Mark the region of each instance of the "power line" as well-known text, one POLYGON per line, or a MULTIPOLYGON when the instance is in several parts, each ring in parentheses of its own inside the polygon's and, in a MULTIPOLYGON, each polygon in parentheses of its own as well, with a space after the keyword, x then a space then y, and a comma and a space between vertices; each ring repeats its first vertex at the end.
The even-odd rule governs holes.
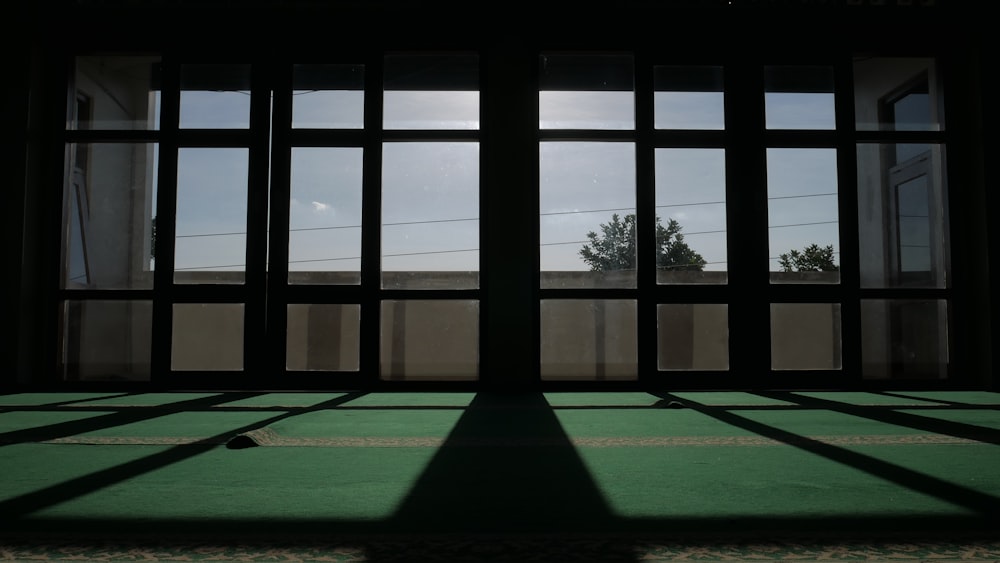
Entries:
POLYGON ((479 252, 478 248, 473 249, 459 249, 453 250, 433 251, 415 252, 407 253, 385 254, 382 255, 383 258, 390 257, 397 257, 421 255, 434 254, 456 253, 469 252, 479 252))
POLYGON ((245 264, 232 264, 228 265, 204 266, 199 266, 178 268, 174 268, 174 272, 180 271, 203 270, 207 269, 230 268, 245 268, 245 264))
POLYGON ((663 208, 682 207, 689 206, 708 205, 725 204, 725 201, 707 201, 705 202, 686 203, 680 204, 658 205, 657 204, 656 208, 663 208))
MULTIPOLYGON (((382 254, 381 258, 399 257, 437 254, 441 254, 471 252, 479 252, 478 248, 472 249, 459 249, 436 251, 427 251, 404 253, 382 254)), ((359 255, 354 257, 344 257, 317 259, 289 260, 288 264, 351 260, 361 260, 359 255)), ((205 269, 222 268, 245 267, 245 264, 232 264, 230 265, 204 266, 177 268, 173 271, 200 270, 205 269)))
POLYGON ((582 244, 589 243, 589 240, 585 240, 583 241, 567 241, 563 242, 545 243, 540 243, 539 247, 540 246, 556 246, 563 245, 578 244, 582 244))
MULTIPOLYGON (((466 222, 479 221, 478 216, 468 218, 460 218, 394 222, 382 223, 382 227, 391 226, 399 226, 456 222, 466 222)), ((624 208, 612 208, 588 210, 580 210, 540 213, 539 216, 552 216, 627 211, 634 211, 634 206, 624 208)), ((288 228, 288 232, 293 232, 346 229, 353 228, 362 228, 361 224, 349 225, 318 227, 288 228)), ((202 233, 178 235, 174 238, 190 238, 220 236, 227 236, 246 235, 246 231, 238 232, 202 233)), ((666 208, 725 204, 725 201, 707 201, 691 203, 658 205, 654 208, 666 208)), ((830 196, 838 193, 827 193, 769 197, 768 200, 830 196)), ((702 231, 698 233, 683 233, 688 235, 699 234, 704 234, 702 231)), ((822 223, 804 223, 803 225, 822 223)), ((800 226, 798 225, 786 225, 790 226, 800 226)), ((717 231, 705 231, 709 232, 719 232, 717 231)))
POLYGON ((314 259, 293 260, 289 260, 288 264, 300 263, 323 262, 331 261, 354 260, 359 260, 362 258, 360 257, 342 257, 336 258, 314 259))
POLYGON ((790 199, 797 198, 819 197, 828 196, 836 196, 839 194, 836 192, 831 192, 829 193, 806 194, 802 195, 780 196, 767 197, 768 200, 790 199))
MULTIPOLYGON (((383 254, 382 258, 423 255, 457 253, 468 252, 476 252, 480 250, 478 249, 460 249, 436 251, 426 251, 407 253, 383 254)), ((317 259, 297 260, 290 260, 288 264, 297 263, 318 262, 348 260, 357 260, 362 257, 358 256, 356 257, 344 257, 317 259)), ((579 240, 577 241, 569 241, 546 243, 539 243, 541 247, 550 246, 560 246, 578 244, 586 244, 592 242, 589 240, 579 240)), ((827 221, 825 222, 816 222, 771 226, 768 228, 779 228, 839 223, 836 221, 827 221)), ((188 270, 233 267, 244 267, 244 263, 239 265, 211 266, 181 268, 175 268, 175 271, 188 270)), ((714 230, 688 233, 684 235, 716 234, 728 232, 725 230, 714 230)), ((776 260, 776 257, 771 257, 770 260, 776 260)))
MULTIPOLYGON (((382 226, 393 226, 422 224, 455 222, 478 221, 478 218, 460 218, 456 219, 447 219, 401 222, 382 223, 382 226)), ((360 228, 363 226, 359 224, 357 225, 348 225, 317 227, 289 228, 287 232, 317 231, 320 230, 333 230, 355 228, 360 228)), ((190 238, 220 236, 224 236, 247 235, 246 231, 238 232, 206 233, 178 235, 174 238, 190 238)))
POLYGON ((416 221, 402 222, 382 223, 382 226, 390 226, 409 225, 433 223, 461 222, 478 221, 478 218, 460 218, 458 219, 446 219, 436 220, 416 221))
POLYGON ((543 216, 568 215, 573 214, 596 213, 605 212, 628 211, 634 211, 634 207, 628 207, 626 208, 612 208, 606 209, 584 210, 580 210, 557 212, 551 212, 541 213, 538 215, 543 216))
POLYGON ((792 224, 778 225, 772 225, 767 228, 778 228, 793 227, 806 226, 828 224, 836 224, 840 221, 835 220, 833 221, 812 222, 792 224))
POLYGON ((342 226, 315 227, 307 228, 291 228, 287 230, 290 232, 314 231, 321 230, 331 230, 353 228, 361 228, 361 225, 346 225, 342 226))
POLYGON ((190 238, 204 237, 227 236, 247 235, 246 230, 241 232, 210 233, 193 234, 181 235, 175 235, 175 238, 190 238))
MULTIPOLYGON (((480 249, 458 249, 454 250, 413 252, 409 253, 382 254, 382 258, 451 253, 472 252, 478 252, 480 249)), ((289 264, 309 263, 335 261, 350 260, 361 260, 360 256, 346 257, 315 259, 289 260, 289 264)), ((245 267, 245 264, 232 264, 228 265, 204 266, 193 267, 175 268, 175 271, 185 271, 224 268, 228 268, 245 267)), ((552 243, 544 243, 540 246, 575 244, 588 241, 568 241, 570 242, 552 243)), ((709 261, 704 263, 705 265, 726 264, 728 261, 709 261)), ((769 257, 769 260, 779 260, 781 257, 769 257)), ((670 267, 680 267, 685 265, 667 266, 670 267)), ((834 254, 840 254, 840 251, 834 251, 834 254)))

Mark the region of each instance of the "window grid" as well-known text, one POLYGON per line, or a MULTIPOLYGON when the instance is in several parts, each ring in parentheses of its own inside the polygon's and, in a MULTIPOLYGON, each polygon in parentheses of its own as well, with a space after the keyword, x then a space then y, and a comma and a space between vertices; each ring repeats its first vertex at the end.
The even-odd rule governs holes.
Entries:
MULTIPOLYGON (((637 301, 638 384, 699 387, 698 378, 710 375, 717 378, 708 385, 734 383, 765 364, 766 347, 757 330, 769 316, 746 315, 780 304, 830 303, 841 309, 843 367, 812 378, 810 384, 857 384, 861 366, 861 307, 872 300, 927 299, 951 303, 950 282, 942 287, 861 287, 858 266, 858 210, 856 146, 861 143, 930 143, 945 148, 947 131, 866 130, 855 126, 851 61, 846 58, 833 61, 835 127, 828 131, 769 130, 755 111, 763 96, 763 80, 746 79, 763 68, 759 61, 739 60, 722 65, 726 76, 726 127, 717 131, 670 130, 654 128, 652 71, 655 61, 638 52, 635 58, 635 130, 538 130, 538 142, 602 141, 635 143, 636 151, 637 278, 635 288, 537 289, 538 299, 631 299, 637 301), (764 153, 769 148, 828 148, 836 151, 840 279, 836 284, 767 284, 752 261, 767 244, 763 235, 743 240, 748 227, 761 226, 766 192, 764 153), (653 240, 655 151, 662 148, 719 148, 726 151, 728 254, 748 249, 750 256, 730 264, 731 279, 723 286, 656 284, 653 254, 642 250, 653 240), (656 306, 676 304, 715 304, 728 306, 731 334, 729 371, 721 377, 719 371, 680 373, 657 370, 656 306), (753 184, 756 176, 758 188, 739 193, 736 181, 753 184), (733 209, 751 209, 750 219, 733 218, 733 209)), ((380 288, 380 251, 379 214, 381 193, 380 170, 383 143, 419 140, 479 142, 479 131, 389 131, 382 129, 380 54, 366 59, 364 127, 359 130, 292 130, 290 64, 253 64, 249 127, 245 130, 188 130, 179 128, 179 61, 168 58, 163 62, 160 128, 148 130, 66 128, 65 143, 155 143, 160 145, 158 211, 163 218, 176 215, 177 151, 186 148, 243 147, 249 150, 247 280, 237 287, 177 285, 173 279, 174 234, 172 221, 159 221, 156 253, 165 262, 156 269, 154 289, 59 289, 59 300, 152 300, 154 313, 152 362, 153 381, 184 382, 169 367, 172 309, 175 304, 196 303, 241 304, 246 307, 245 365, 267 365, 270 371, 287 375, 282 354, 272 353, 285 347, 283 314, 288 304, 323 303, 361 306, 361 347, 359 373, 339 379, 347 384, 374 385, 372 374, 378 372, 379 308, 385 299, 480 299, 480 289, 419 291, 380 288), (364 196, 361 279, 359 287, 290 287, 285 281, 288 271, 287 238, 273 236, 288 231, 289 150, 293 147, 355 147, 364 151, 364 196)), ((801 383, 803 374, 795 372, 754 379, 758 383, 781 385, 801 383)), ((251 386, 267 377, 248 372, 233 381, 251 386)), ((481 167, 479 193, 491 190, 485 167, 481 167)), ((328 385, 330 381, 303 375, 306 385, 328 385)), ((483 289, 488 285, 487 268, 481 267, 483 289)), ((489 240, 481 220, 481 241, 489 240)), ((484 218, 487 197, 479 198, 484 218)), ((482 121, 481 130, 488 131, 491 124, 482 121)), ((212 374, 216 383, 227 377, 212 374)))

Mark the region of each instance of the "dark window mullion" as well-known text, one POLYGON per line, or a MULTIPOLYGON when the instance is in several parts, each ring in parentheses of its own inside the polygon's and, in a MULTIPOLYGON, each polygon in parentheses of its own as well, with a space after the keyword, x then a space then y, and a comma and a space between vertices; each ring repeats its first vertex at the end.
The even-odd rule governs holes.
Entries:
POLYGON ((496 47, 483 55, 481 62, 481 198, 480 203, 482 284, 480 355, 482 383, 494 387, 527 386, 536 384, 538 379, 538 298, 537 289, 539 272, 538 219, 538 125, 537 53, 520 43, 496 47))
POLYGON ((638 53, 634 59, 635 83, 636 201, 636 265, 637 287, 636 297, 637 305, 637 351, 638 379, 641 383, 646 379, 645 375, 657 376, 658 345, 656 295, 656 224, 654 104, 653 66, 650 60, 638 53))
POLYGON ((180 101, 179 62, 169 56, 163 56, 161 77, 160 138, 158 164, 158 176, 156 224, 156 262, 154 274, 154 290, 151 365, 151 381, 153 385, 165 383, 170 378, 172 341, 173 295, 178 148, 178 132, 180 101))
POLYGON ((176 131, 177 144, 182 147, 191 148, 236 147, 250 147, 255 143, 257 133, 255 129, 220 129, 216 130, 208 129, 195 129, 181 129, 176 131))
POLYGON ((477 52, 479 76, 478 74, 479 94, 479 118, 478 141, 479 145, 478 208, 478 224, 479 258, 478 262, 479 276, 479 291, 476 298, 479 302, 478 327, 479 339, 477 343, 479 364, 477 370, 479 381, 489 383, 494 375, 502 377, 502 373, 491 372, 489 368, 491 356, 487 343, 491 332, 486 305, 481 297, 488 294, 491 283, 490 279, 492 268, 489 262, 489 254, 484 250, 488 248, 487 242, 489 235, 488 192, 490 169, 487 165, 486 151, 489 150, 485 134, 488 112, 483 91, 489 58, 489 53, 485 51, 477 52))
POLYGON ((725 131, 719 130, 674 130, 659 129, 649 132, 652 138, 656 148, 722 148, 725 144, 725 131))
POLYGON ((267 230, 270 157, 271 86, 270 69, 265 61, 257 60, 251 70, 250 136, 248 182, 246 258, 246 294, 244 318, 244 370, 252 381, 256 382, 267 374, 267 369, 261 370, 268 358, 265 325, 267 316, 266 305, 267 254, 268 250, 267 230))
POLYGON ((635 142, 635 131, 629 130, 595 129, 544 129, 546 130, 539 130, 539 141, 557 141, 570 142, 574 141, 613 142, 617 141, 622 142, 635 142))
MULTIPOLYGON (((63 135, 27 135, 26 185, 31 185, 33 179, 43 184, 59 188, 48 190, 29 190, 24 193, 24 243, 33 243, 34 248, 41 248, 43 252, 21 255, 20 269, 36 267, 45 274, 43 286, 24 287, 18 296, 22 302, 19 312, 29 311, 34 306, 43 304, 45 313, 39 320, 33 315, 21 315, 15 328, 19 332, 50 335, 39 346, 44 361, 30 360, 26 364, 32 368, 39 367, 41 376, 31 381, 46 384, 56 384, 64 379, 64 353, 62 348, 63 314, 65 304, 62 300, 63 252, 65 222, 64 213, 69 131, 65 130, 75 96, 74 70, 73 59, 69 54, 51 55, 52 71, 30 77, 26 86, 37 89, 39 96, 44 103, 36 104, 34 98, 26 109, 29 123, 37 123, 38 130, 63 131, 63 135), (33 212, 44 218, 45 229, 33 232, 27 228, 33 212), (41 261, 39 256, 47 256, 49 260, 41 261)), ((28 337, 16 341, 33 344, 34 338, 28 337)), ((14 279, 11 284, 12 290, 21 280, 14 279)), ((15 358, 15 365, 22 358, 15 358)))
POLYGON ((408 129, 406 130, 385 130, 381 132, 382 139, 387 142, 459 142, 478 141, 480 138, 480 130, 428 130, 408 129))
MULTIPOLYGON (((349 148, 361 146, 365 140, 365 131, 361 129, 352 130, 334 129, 301 129, 297 128, 288 130, 282 133, 286 138, 286 145, 298 147, 345 147, 349 148)), ((275 127, 281 126, 277 120, 278 108, 275 106, 275 127)))
POLYGON ((767 385, 762 377, 770 371, 770 322, 768 259, 768 210, 766 196, 766 176, 764 134, 764 66, 751 52, 734 53, 725 69, 726 175, 728 277, 738 297, 729 302, 730 369, 736 379, 745 385, 767 385))
POLYGON ((855 135, 855 120, 853 66, 853 59, 847 54, 835 64, 835 109, 837 136, 838 210, 840 233, 840 282, 839 286, 841 309, 841 367, 849 384, 860 383, 862 374, 861 341, 862 341, 859 293, 860 283, 857 164, 857 151, 855 135))
POLYGON ((540 300, 553 299, 611 300, 632 300, 636 299, 637 293, 636 289, 630 288, 546 288, 538 290, 540 300))
POLYGON ((158 141, 160 137, 158 130, 95 130, 91 129, 85 130, 73 129, 75 130, 67 130, 65 138, 67 143, 154 143, 158 141))
MULTIPOLYGON (((977 366, 989 365, 990 349, 999 349, 991 343, 988 315, 984 315, 983 302, 990 302, 990 284, 977 279, 985 264, 995 263, 990 258, 1000 245, 989 244, 990 238, 996 239, 995 231, 987 228, 991 207, 987 207, 988 200, 975 190, 964 189, 960 190, 948 189, 946 193, 949 209, 988 209, 985 213, 969 213, 959 222, 952 213, 947 214, 945 254, 948 258, 945 266, 948 277, 942 298, 948 300, 948 318, 949 380, 958 385, 978 386, 990 380, 977 366)), ((981 169, 984 152, 977 151, 974 139, 985 138, 989 127, 978 127, 978 134, 974 134, 975 125, 986 124, 982 116, 996 106, 963 103, 961 97, 953 94, 968 90, 975 71, 974 64, 961 49, 948 50, 948 54, 939 59, 944 90, 941 141, 945 165, 943 178, 946 186, 970 186, 978 184, 975 171, 981 169)), ((992 91, 986 86, 982 91, 992 91)), ((991 155, 985 151, 985 159, 991 155)))
POLYGON ((532 102, 524 107, 528 114, 522 123, 532 132, 532 140, 530 158, 526 158, 526 169, 531 171, 531 191, 531 202, 526 208, 530 213, 530 230, 525 230, 530 233, 532 280, 530 292, 531 296, 532 318, 531 331, 532 352, 529 357, 532 368, 533 382, 537 385, 541 384, 541 300, 543 296, 540 291, 541 269, 540 240, 541 231, 540 214, 541 210, 540 197, 540 143, 543 138, 540 126, 540 113, 539 106, 541 78, 537 52, 529 54, 532 59, 530 64, 531 72, 527 74, 530 78, 525 90, 530 92, 532 102))
POLYGON ((366 381, 374 385, 379 381, 380 336, 381 242, 382 143, 383 99, 383 61, 381 52, 375 51, 369 54, 365 67, 363 170, 362 188, 363 196, 362 212, 361 309, 360 332, 361 336, 360 371, 366 381))
POLYGON ((287 327, 289 227, 291 137, 290 132, 292 109, 292 65, 288 60, 276 61, 272 70, 272 101, 270 163, 270 203, 268 243, 267 300, 267 330, 268 368, 272 374, 283 374, 286 366, 287 327))

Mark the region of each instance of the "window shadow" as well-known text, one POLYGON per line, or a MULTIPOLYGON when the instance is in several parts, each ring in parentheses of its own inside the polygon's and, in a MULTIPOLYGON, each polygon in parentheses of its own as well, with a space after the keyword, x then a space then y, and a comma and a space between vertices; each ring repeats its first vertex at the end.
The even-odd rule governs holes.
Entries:
MULTIPOLYGON (((624 562, 637 560, 630 543, 612 540, 592 541, 594 537, 621 528, 621 520, 614 515, 542 392, 477 393, 399 507, 383 526, 386 531, 437 537, 458 537, 478 561, 512 561, 537 559, 540 549, 555 560, 624 562), (502 541, 512 536, 526 540, 515 543, 502 541), (533 538, 545 545, 531 543, 533 538)), ((374 543, 369 546, 370 562, 399 561, 393 547, 374 543)))
MULTIPOLYGON (((688 408, 727 424, 777 441, 867 473, 904 487, 965 508, 975 515, 950 522, 945 519, 907 521, 903 519, 897 522, 868 518, 863 515, 850 522, 830 522, 831 525, 844 526, 870 534, 893 530, 908 529, 909 533, 918 533, 916 526, 928 526, 935 532, 947 532, 950 525, 963 531, 996 533, 995 522, 1000 521, 1000 498, 900 465, 892 463, 839 446, 830 444, 743 417, 724 407, 709 406, 689 399, 681 399, 667 392, 652 392, 661 398, 661 405, 673 408, 688 408)), ((856 408, 831 401, 806 399, 790 393, 776 392, 753 392, 760 396, 852 414, 872 412, 864 408, 856 408)), ((900 417, 884 414, 869 417, 876 421, 899 424, 898 420, 916 423, 924 417, 900 417)), ((957 432, 954 424, 920 424, 912 427, 928 430, 942 428, 957 432)))
MULTIPOLYGON (((144 515, 140 506, 134 519, 93 516, 32 519, 33 513, 188 459, 225 443, 231 449, 255 446, 234 438, 300 414, 327 409, 393 408, 349 404, 366 393, 350 393, 308 407, 272 407, 279 412, 251 424, 194 443, 168 449, 0 502, 0 543, 7 533, 47 534, 56 540, 70 536, 108 544, 180 547, 211 541, 268 549, 290 546, 322 553, 347 550, 372 563, 407 561, 513 561, 636 562, 664 546, 674 546, 686 556, 727 544, 737 551, 757 541, 830 542, 816 548, 853 538, 925 540, 984 537, 1000 539, 994 523, 1000 515, 1000 498, 920 472, 920 468, 900 465, 741 416, 740 407, 707 405, 665 392, 650 392, 650 400, 640 405, 609 405, 552 406, 542 393, 493 393, 477 393, 470 403, 462 402, 461 414, 391 515, 374 519, 330 516, 312 518, 278 511, 268 503, 242 517, 169 518, 144 515), (968 510, 964 512, 907 515, 820 513, 805 517, 762 511, 727 515, 712 503, 722 500, 705 494, 705 509, 694 513, 667 511, 647 517, 618 514, 585 463, 576 441, 564 429, 557 414, 559 408, 586 409, 601 423, 604 416, 614 419, 617 409, 690 409, 722 423, 794 447, 968 510)), ((67 435, 135 421, 144 412, 149 419, 166 411, 156 408, 124 410, 101 421, 87 420, 84 427, 55 426, 43 428, 45 435, 67 435)), ((254 394, 225 392, 221 396, 163 406, 177 413, 247 408, 225 404, 254 394)), ((619 476, 626 487, 643 487, 642 478, 660 478, 655 468, 619 476)), ((698 495, 698 474, 676 473, 662 478, 686 482, 698 495)), ((767 410, 808 410, 825 406, 795 403, 760 407, 767 410)), ((251 472, 261 469, 236 460, 229 470, 251 472)), ((780 494, 783 485, 778 475, 765 495, 780 494)), ((734 481, 741 479, 739 463, 727 458, 734 481)), ((774 394, 786 404, 802 398, 794 395, 774 394)), ((323 469, 331 474, 353 469, 334 465, 323 469)), ((456 408, 450 405, 399 408, 456 408)))
POLYGON ((930 412, 956 406, 966 409, 973 408, 995 410, 994 406, 974 407, 966 404, 956 405, 952 404, 927 406, 895 405, 891 406, 879 405, 860 405, 786 392, 777 392, 759 391, 754 394, 759 396, 793 403, 808 408, 820 409, 868 419, 874 421, 939 434, 996 445, 1000 445, 1000 430, 968 423, 952 421, 905 412, 901 412, 896 409, 919 410, 924 409, 930 412))
MULTIPOLYGON (((5 432, 0 432, 0 446, 14 444, 32 442, 42 442, 153 419, 171 414, 205 409, 237 400, 258 396, 263 393, 242 392, 238 393, 230 392, 157 405, 146 405, 131 407, 125 407, 118 405, 87 405, 86 401, 78 400, 33 406, 6 407, 0 412, 31 411, 45 412, 60 408, 67 413, 71 410, 63 407, 81 407, 72 409, 73 412, 112 412, 91 417, 5 432)), ((144 395, 146 393, 128 393, 109 397, 100 397, 100 400, 144 395)))
MULTIPOLYGON (((59 483, 22 495, 0 501, 0 526, 15 522, 22 517, 43 509, 99 490, 109 486, 196 456, 226 443, 236 436, 258 429, 303 412, 325 409, 353 400, 368 393, 356 392, 307 407, 283 410, 281 414, 190 443, 177 446, 124 463, 59 483)), ((262 393, 222 393, 218 395, 152 407, 128 409, 105 416, 57 424, 42 428, 9 433, 19 441, 36 441, 74 435, 86 432, 150 419, 173 413, 192 411, 255 396, 262 393)))

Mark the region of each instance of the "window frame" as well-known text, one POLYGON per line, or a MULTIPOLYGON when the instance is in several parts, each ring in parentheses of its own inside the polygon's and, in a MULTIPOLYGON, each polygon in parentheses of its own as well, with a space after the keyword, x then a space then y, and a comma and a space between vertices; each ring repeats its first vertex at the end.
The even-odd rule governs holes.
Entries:
MULTIPOLYGON (((474 132, 382 130, 381 65, 385 52, 374 48, 362 56, 326 59, 321 62, 365 62, 365 127, 361 130, 295 130, 291 128, 291 64, 305 61, 292 55, 276 60, 252 56, 232 60, 251 61, 253 72, 251 124, 247 131, 188 131, 177 128, 179 98, 176 71, 184 57, 163 52, 163 110, 159 131, 65 130, 63 142, 155 142, 160 144, 158 210, 174 214, 177 148, 243 145, 251 151, 248 203, 247 281, 239 287, 182 286, 172 283, 172 267, 157 267, 153 290, 58 290, 56 299, 153 299, 154 307, 152 385, 205 387, 378 388, 521 386, 564 389, 789 387, 810 386, 829 387, 879 385, 860 379, 860 304, 863 299, 932 298, 953 302, 953 288, 918 289, 906 288, 866 289, 859 286, 855 145, 861 142, 893 142, 918 139, 946 144, 949 132, 861 131, 854 124, 851 52, 808 61, 834 66, 837 127, 831 131, 773 131, 763 128, 763 65, 787 62, 760 51, 689 59, 648 49, 634 49, 636 129, 627 132, 543 131, 525 101, 538 92, 536 75, 501 87, 490 72, 513 74, 525 71, 545 49, 522 51, 520 61, 507 61, 505 55, 476 50, 485 73, 480 108, 480 129, 474 132), (426 139, 480 142, 480 287, 472 290, 399 290, 379 287, 379 229, 363 228, 361 285, 357 287, 292 287, 287 284, 288 174, 291 146, 361 146, 364 151, 364 225, 380 225, 382 143, 426 139), (510 291, 508 267, 522 283, 526 274, 538 280, 537 143, 568 139, 634 142, 636 147, 637 284, 635 288, 569 290, 533 287, 510 291), (766 278, 766 178, 762 155, 768 147, 829 147, 837 150, 841 244, 841 283, 830 285, 770 284, 766 278), (717 147, 726 150, 728 283, 721 286, 656 284, 652 245, 656 204, 654 184, 656 148, 717 147), (378 381, 379 311, 382 300, 409 299, 476 299, 480 304, 480 378, 474 383, 378 381), (633 299, 637 302, 638 377, 631 382, 544 382, 539 379, 539 302, 557 298, 633 299), (246 304, 245 369, 236 374, 174 372, 169 366, 170 309, 174 303, 242 303, 246 304), (356 374, 319 374, 288 371, 284 364, 285 312, 289 304, 357 304, 362 306, 360 368, 356 374), (843 368, 839 370, 777 373, 770 369, 767 321, 772 303, 828 303, 841 306, 843 368), (730 367, 726 371, 657 370, 656 307, 671 304, 725 304, 729 307, 730 367), (652 72, 661 64, 710 64, 724 67, 726 126, 722 131, 673 131, 654 128, 652 72), (495 208, 502 161, 497 154, 514 154, 522 164, 534 164, 534 188, 514 200, 523 218, 534 212, 535 225, 512 241, 514 250, 491 256, 502 231, 495 208), (499 93, 523 90, 511 124, 495 125, 491 120, 506 113, 499 93), (529 360, 499 360, 503 335, 522 332, 514 341, 529 360), (534 157, 511 145, 525 140, 524 125, 534 120, 534 157), (530 369, 527 375, 504 376, 503 365, 530 369), (266 231, 286 233, 268 247, 266 231), (273 111, 265 110, 273 89, 273 111)), ((157 254, 172 264, 173 242, 172 221, 161 221, 157 254)), ((953 349, 954 331, 949 331, 949 350, 953 349)))

